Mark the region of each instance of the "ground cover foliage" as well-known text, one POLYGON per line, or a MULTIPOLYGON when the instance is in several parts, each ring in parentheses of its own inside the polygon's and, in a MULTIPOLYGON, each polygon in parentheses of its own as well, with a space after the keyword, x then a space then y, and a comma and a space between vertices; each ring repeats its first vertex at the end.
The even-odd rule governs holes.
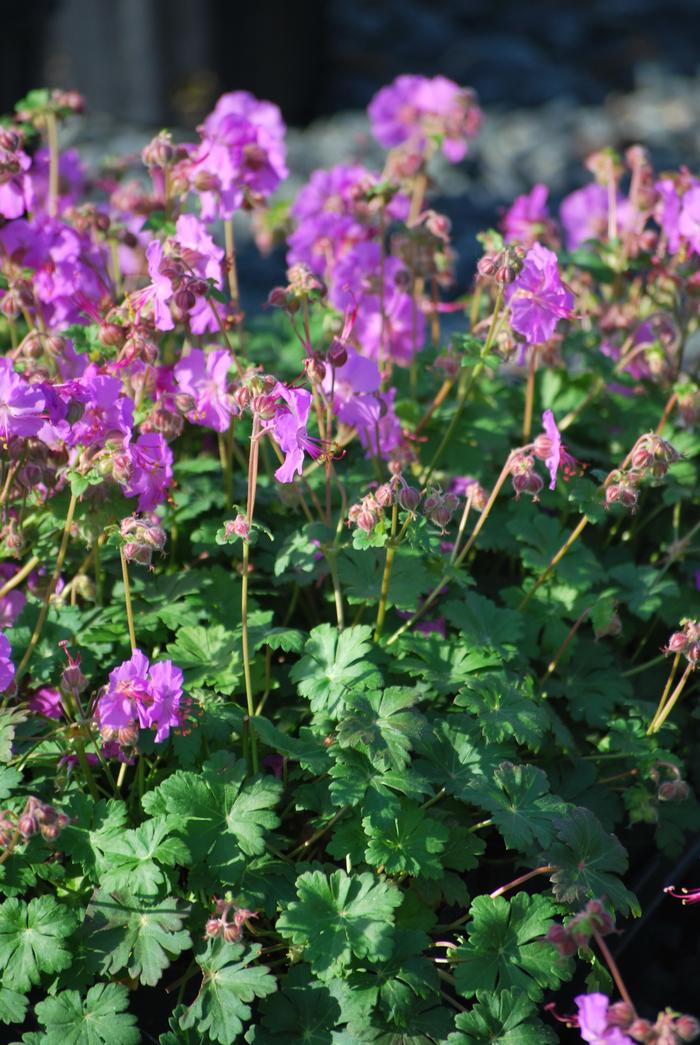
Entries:
POLYGON ((470 287, 453 286, 449 222, 429 208, 434 155, 460 163, 482 119, 474 95, 441 78, 401 77, 372 100, 369 120, 388 157, 382 173, 354 166, 316 173, 291 204, 284 195, 284 128, 277 108, 240 91, 222 98, 192 145, 176 145, 164 131, 134 160, 112 159, 89 177, 58 134, 82 104, 72 93, 32 91, 0 129, 2 527, 0 671, 0 1015, 4 1040, 30 1045, 231 1042, 542 1045, 566 1035, 613 1043, 693 1041, 695 1019, 666 1009, 666 998, 631 998, 613 955, 617 932, 643 914, 632 884, 654 852, 677 860, 697 836, 695 666, 700 656, 696 358, 700 185, 688 171, 655 174, 642 148, 590 158, 591 182, 550 212, 544 185, 521 198, 482 235, 483 255, 470 287), (249 211, 262 251, 287 240, 289 284, 273 289, 262 316, 242 314, 232 216, 249 211))

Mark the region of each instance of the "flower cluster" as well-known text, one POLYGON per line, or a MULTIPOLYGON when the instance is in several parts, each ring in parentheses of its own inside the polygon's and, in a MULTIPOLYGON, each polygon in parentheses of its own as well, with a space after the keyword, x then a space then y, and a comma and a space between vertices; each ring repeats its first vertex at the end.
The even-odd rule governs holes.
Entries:
POLYGON ((132 746, 136 741, 139 728, 151 728, 155 730, 155 739, 158 744, 166 739, 173 728, 178 728, 182 721, 181 705, 183 678, 181 669, 168 660, 151 665, 147 657, 138 649, 132 653, 132 657, 111 671, 108 684, 99 694, 95 707, 95 719, 105 740, 117 740, 121 745, 132 746))
POLYGON ((26 840, 39 833, 46 842, 54 842, 62 830, 69 822, 67 815, 58 811, 51 805, 43 802, 35 796, 29 796, 22 812, 19 816, 7 809, 0 813, 0 849, 5 850, 13 847, 19 839, 26 840))
POLYGON ((236 907, 235 903, 220 899, 215 899, 215 914, 210 917, 206 923, 204 939, 215 939, 220 937, 227 943, 235 942, 240 939, 246 920, 259 917, 256 913, 243 907, 236 907))
POLYGON ((670 636, 667 646, 663 649, 665 653, 682 654, 694 668, 700 659, 700 624, 697 620, 683 619, 681 623, 681 629, 670 636))

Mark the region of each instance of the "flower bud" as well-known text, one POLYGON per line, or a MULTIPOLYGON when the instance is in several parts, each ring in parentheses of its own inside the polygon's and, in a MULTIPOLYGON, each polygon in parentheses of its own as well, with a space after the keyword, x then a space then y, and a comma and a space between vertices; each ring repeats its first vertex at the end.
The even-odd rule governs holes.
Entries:
POLYGON ((290 302, 290 299, 286 288, 279 286, 272 288, 268 295, 267 302, 268 306, 278 308, 287 309, 290 302))
POLYGON ((149 168, 157 168, 164 169, 172 163, 174 156, 174 149, 170 133, 165 131, 160 131, 143 149, 141 155, 144 164, 149 168))
POLYGON ((693 1042, 700 1034, 700 1023, 695 1017, 688 1015, 682 1015, 676 1019, 674 1027, 677 1036, 683 1042, 693 1042))
POLYGON ((636 1041, 643 1042, 649 1042, 654 1040, 652 1036, 655 1034, 653 1026, 649 1020, 638 1018, 631 1023, 627 1029, 629 1033, 636 1041))
POLYGON ((24 838, 29 838, 36 834, 40 828, 38 817, 34 814, 30 812, 24 812, 19 818, 17 822, 17 828, 24 838))
POLYGON ((188 287, 182 287, 174 294, 174 303, 181 313, 189 313, 195 307, 197 299, 195 293, 188 287))
POLYGON ((689 786, 686 781, 679 779, 665 781, 660 784, 657 793, 657 798, 661 801, 675 801, 677 802, 684 801, 688 798, 690 791, 689 786))
POLYGON ((355 522, 359 528, 368 533, 372 532, 378 521, 378 516, 373 512, 363 508, 357 515, 355 522))
POLYGON ((408 485, 405 485, 399 490, 398 501, 401 508, 407 511, 414 512, 417 508, 421 499, 421 495, 419 490, 408 485))
POLYGON ((430 520, 444 531, 449 524, 452 518, 452 512, 443 503, 434 509, 430 514, 430 520))
POLYGON ((151 564, 152 558, 152 549, 141 543, 134 541, 129 541, 124 544, 122 549, 125 558, 127 562, 133 562, 147 566, 151 564))
POLYGON ((540 493, 544 485, 543 481, 539 475, 534 470, 528 471, 526 470, 512 476, 512 482, 517 501, 522 493, 526 493, 532 496, 533 500, 537 500, 540 493))
POLYGON ((225 923, 219 918, 211 918, 207 920, 205 927, 205 938, 216 938, 223 932, 225 923))
POLYGON ((347 361, 347 346, 340 338, 334 337, 329 347, 327 355, 328 361, 334 369, 340 368, 344 366, 347 361))
POLYGON ((246 518, 243 514, 239 513, 235 519, 227 521, 224 525, 224 528, 226 537, 234 535, 245 540, 249 539, 250 531, 250 526, 246 518))
POLYGON ((238 940, 241 934, 241 927, 233 923, 226 922, 228 923, 224 923, 223 932, 223 937, 225 942, 230 943, 238 940))
POLYGON ((123 327, 119 324, 107 322, 103 322, 100 326, 99 331, 99 337, 102 344, 109 347, 115 347, 119 348, 123 346, 126 338, 126 333, 123 327))
POLYGON ((80 661, 79 657, 69 658, 69 663, 62 671, 59 687, 65 692, 69 692, 77 694, 84 692, 88 685, 88 680, 82 672, 80 668, 80 661))
POLYGON ((484 278, 493 278, 498 270, 499 264, 498 255, 486 254, 481 257, 477 263, 477 273, 484 278))
POLYGON ((312 384, 320 384, 324 380, 326 373, 326 367, 324 363, 318 355, 314 354, 313 356, 309 357, 305 360, 305 367, 308 377, 312 384))
POLYGON ((562 924, 553 924, 549 929, 545 936, 545 940, 554 946, 562 957, 569 957, 574 955, 577 951, 578 947, 562 924))
POLYGON ((621 1029, 627 1029, 636 1018, 636 1013, 633 1005, 629 1002, 621 1001, 610 1005, 607 1010, 607 1021, 608 1027, 617 1027, 621 1029))
POLYGON ((380 508, 387 508, 392 505, 394 498, 394 492, 390 483, 381 484, 374 493, 374 497, 380 508))

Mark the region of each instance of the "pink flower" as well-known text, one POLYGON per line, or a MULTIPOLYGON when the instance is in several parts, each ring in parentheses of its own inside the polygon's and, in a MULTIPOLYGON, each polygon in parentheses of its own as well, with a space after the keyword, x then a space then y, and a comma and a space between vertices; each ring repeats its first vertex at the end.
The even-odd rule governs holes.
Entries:
POLYGON ((574 298, 560 278, 556 254, 536 242, 527 253, 522 270, 514 282, 506 288, 506 299, 510 306, 512 328, 519 333, 531 344, 542 344, 551 338, 559 319, 573 317, 574 298))
POLYGON ((180 720, 179 712, 183 679, 181 669, 168 660, 151 666, 147 657, 137 648, 128 661, 124 662, 110 673, 108 685, 100 695, 95 712, 100 728, 117 731, 125 729, 136 723, 142 728, 156 728, 156 742, 160 742, 167 738, 171 728, 178 727, 180 720))
POLYGON ((0 632, 0 692, 6 691, 13 681, 15 673, 15 667, 11 659, 11 646, 9 641, 5 635, 0 632))
POLYGON ((28 702, 28 706, 31 711, 48 718, 59 719, 63 718, 63 707, 60 694, 58 689, 50 687, 42 687, 33 694, 28 702))
MULTIPOLYGON (((607 239, 609 202, 608 189, 594 182, 566 196, 560 206, 560 216, 566 235, 566 245, 569 250, 573 250, 586 241, 607 239)), ((638 220, 638 213, 629 200, 618 193, 616 199, 616 214, 618 230, 622 232, 634 226, 638 220)))
POLYGON ((560 469, 567 478, 575 472, 577 464, 576 460, 564 449, 560 433, 555 421, 552 411, 548 409, 543 413, 542 418, 544 433, 537 436, 534 443, 534 455, 544 462, 550 474, 550 490, 555 490, 557 475, 560 469))
POLYGON ((174 371, 177 384, 180 392, 190 395, 195 399, 195 408, 186 415, 192 423, 209 427, 218 432, 227 431, 233 411, 231 401, 227 391, 227 374, 233 363, 233 358, 227 350, 219 349, 206 353, 199 349, 193 349, 175 365, 174 371))
POLYGON ((4 356, 0 361, 0 437, 6 444, 13 437, 23 438, 36 435, 44 423, 42 415, 45 405, 45 400, 41 389, 30 384, 14 371, 13 362, 4 356))
POLYGON ((278 382, 270 395, 274 398, 282 398, 284 402, 278 409, 273 419, 265 424, 273 434, 285 456, 284 463, 275 471, 275 477, 279 482, 286 483, 292 482, 296 474, 302 475, 304 455, 306 453, 315 458, 320 455, 321 449, 309 438, 306 426, 309 416, 312 397, 310 393, 303 389, 291 389, 278 382))
POLYGON ((125 441, 125 449, 129 457, 129 477, 124 486, 124 494, 128 497, 139 496, 138 511, 143 512, 151 511, 164 500, 167 490, 172 485, 173 471, 173 455, 162 434, 153 432, 148 432, 139 436, 135 444, 130 445, 130 440, 125 441))
POLYGON ((686 239, 695 253, 700 254, 700 186, 696 185, 691 188, 682 196, 680 212, 678 219, 678 233, 686 239))
POLYGON ((456 164, 466 156, 468 140, 476 136, 481 122, 481 114, 473 91, 463 88, 443 76, 431 78, 415 75, 402 75, 378 92, 369 104, 368 111, 374 135, 382 146, 390 148, 407 143, 409 147, 420 153, 426 153, 430 140, 439 140, 446 159, 456 164))
POLYGON ((506 243, 515 241, 529 247, 547 233, 552 231, 552 223, 547 205, 549 190, 545 184, 536 184, 528 194, 517 197, 502 219, 501 225, 506 243))
POLYGON ((610 1003, 608 997, 600 993, 593 993, 586 995, 579 995, 575 999, 578 1009, 578 1021, 582 1039, 592 1045, 634 1045, 631 1039, 617 1027, 608 1027, 607 1014, 610 1003))

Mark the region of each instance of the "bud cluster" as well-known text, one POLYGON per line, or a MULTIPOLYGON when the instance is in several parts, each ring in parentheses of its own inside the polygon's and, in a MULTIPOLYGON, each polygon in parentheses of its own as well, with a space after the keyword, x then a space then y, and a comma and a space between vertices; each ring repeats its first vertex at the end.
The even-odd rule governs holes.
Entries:
POLYGON ((683 618, 681 622, 681 629, 670 636, 668 644, 664 649, 664 653, 681 653, 694 668, 700 659, 700 621, 683 618))
POLYGON ((449 492, 443 494, 439 487, 429 489, 423 503, 423 511, 433 524, 439 527, 443 534, 451 522, 454 513, 460 505, 460 499, 456 493, 449 492))
POLYGON ((510 470, 514 490, 517 500, 523 492, 529 494, 535 502, 539 500, 539 495, 545 483, 535 469, 535 457, 534 453, 522 450, 515 453, 511 459, 510 470))
MULTIPOLYGON (((649 1020, 635 1016, 628 1022, 617 1022, 608 1025, 619 1027, 633 1040, 648 1045, 681 1045, 686 1042, 693 1042, 700 1034, 700 1024, 694 1017, 686 1015, 680 1015, 669 1010, 659 1014, 655 1024, 649 1020)), ((609 1018, 614 1007, 612 1005, 608 1011, 609 1018)))
POLYGON ((577 953, 580 948, 587 948, 591 937, 595 934, 602 936, 608 935, 615 931, 614 922, 609 912, 605 909, 601 900, 597 899, 588 902, 586 907, 564 925, 555 924, 551 926, 544 938, 556 947, 562 957, 569 957, 577 953))
POLYGON ((383 519, 384 511, 396 504, 403 510, 414 513, 418 507, 421 499, 420 491, 408 484, 400 473, 395 473, 390 481, 382 484, 348 509, 348 523, 367 533, 372 532, 377 524, 383 519))
POLYGON ((233 520, 229 520, 224 523, 223 532, 223 538, 226 543, 234 542, 236 538, 240 538, 245 541, 249 539, 250 533, 250 525, 246 516, 239 512, 233 520))
POLYGON ((53 806, 43 803, 34 796, 29 796, 23 811, 17 818, 11 810, 6 809, 0 813, 0 846, 3 850, 13 846, 19 838, 26 840, 39 833, 45 841, 54 842, 68 822, 68 817, 63 813, 58 812, 53 806))
POLYGON ((513 283, 522 270, 526 253, 523 247, 515 245, 507 245, 500 250, 485 253, 476 265, 479 276, 492 281, 501 286, 513 283))
POLYGON ((204 939, 222 937, 224 941, 228 943, 237 941, 240 937, 246 920, 253 918, 257 918, 257 914, 245 908, 236 908, 234 904, 225 900, 215 899, 215 913, 206 922, 204 939), (228 920, 232 909, 233 913, 232 919, 228 920))
POLYGON ((125 559, 129 562, 134 562, 147 566, 151 565, 153 551, 162 552, 166 542, 166 533, 158 516, 153 513, 146 513, 140 516, 135 515, 124 518, 120 525, 120 534, 124 542, 123 551, 125 559))
POLYGON ((269 306, 282 309, 292 316, 298 311, 303 301, 323 300, 327 294, 327 288, 324 282, 304 263, 299 262, 291 266, 287 272, 288 283, 286 287, 279 286, 272 289, 269 294, 267 302, 269 306))
POLYGON ((665 476, 670 465, 681 459, 682 455, 667 441, 655 433, 647 433, 638 439, 628 457, 629 467, 615 470, 608 475, 605 484, 605 499, 606 507, 616 503, 632 511, 636 509, 639 498, 639 489, 643 480, 649 478, 659 479, 665 476))

